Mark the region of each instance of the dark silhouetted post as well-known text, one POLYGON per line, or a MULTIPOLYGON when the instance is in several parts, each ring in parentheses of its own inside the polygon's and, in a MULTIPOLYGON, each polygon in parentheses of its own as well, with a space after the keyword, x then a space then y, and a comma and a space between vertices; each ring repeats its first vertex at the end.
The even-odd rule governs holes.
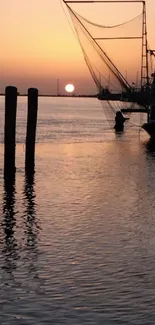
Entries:
POLYGON ((4 177, 6 177, 10 178, 15 172, 15 150, 16 130, 16 121, 17 101, 17 88, 12 86, 7 86, 5 90, 5 117, 4 138, 4 177))
POLYGON ((28 107, 27 126, 26 143, 26 147, 25 166, 25 170, 27 174, 32 173, 34 172, 35 162, 35 147, 36 129, 37 121, 38 101, 38 90, 34 88, 29 88, 28 91, 28 107))

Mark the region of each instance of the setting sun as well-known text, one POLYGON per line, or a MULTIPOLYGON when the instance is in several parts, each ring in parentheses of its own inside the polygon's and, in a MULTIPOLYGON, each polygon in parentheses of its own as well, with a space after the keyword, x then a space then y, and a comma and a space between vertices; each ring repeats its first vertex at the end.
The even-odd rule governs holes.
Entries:
POLYGON ((66 92, 72 93, 73 92, 75 88, 73 84, 67 84, 65 87, 66 92))

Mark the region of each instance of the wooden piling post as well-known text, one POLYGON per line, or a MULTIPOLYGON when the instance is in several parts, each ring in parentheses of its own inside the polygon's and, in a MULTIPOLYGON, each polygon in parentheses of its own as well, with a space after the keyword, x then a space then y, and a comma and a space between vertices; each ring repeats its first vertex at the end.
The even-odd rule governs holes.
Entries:
POLYGON ((17 102, 17 88, 13 86, 7 86, 5 90, 5 116, 4 137, 4 177, 6 177, 10 178, 15 172, 15 150, 16 142, 15 144, 16 138, 16 122, 17 102))
POLYGON ((34 88, 29 88, 28 91, 28 106, 27 125, 26 144, 25 163, 25 170, 27 174, 33 173, 34 172, 35 164, 35 147, 36 129, 37 121, 38 101, 38 89, 34 88))

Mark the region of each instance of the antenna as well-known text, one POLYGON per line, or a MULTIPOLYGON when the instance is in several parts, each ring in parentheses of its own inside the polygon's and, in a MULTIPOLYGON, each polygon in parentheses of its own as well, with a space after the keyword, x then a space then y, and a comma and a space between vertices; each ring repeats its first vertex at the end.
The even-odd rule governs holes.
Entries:
POLYGON ((146 16, 146 5, 144 0, 143 3, 143 13, 142 30, 142 50, 141 67, 141 88, 143 88, 149 86, 149 80, 148 57, 148 50, 147 33, 146 16))
POLYGON ((57 79, 57 96, 60 96, 59 89, 59 79, 57 79))

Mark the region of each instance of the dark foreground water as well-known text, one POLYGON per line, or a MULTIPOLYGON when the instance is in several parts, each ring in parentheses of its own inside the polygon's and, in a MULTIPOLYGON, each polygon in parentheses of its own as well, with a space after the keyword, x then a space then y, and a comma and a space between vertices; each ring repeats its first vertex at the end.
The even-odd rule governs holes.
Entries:
MULTIPOLYGON (((105 122, 102 108, 97 100, 87 99, 39 99, 39 109, 36 152, 36 171, 34 178, 26 179, 24 171, 24 151, 26 111, 24 98, 20 98, 18 107, 17 128, 16 179, 14 184, 8 186, 3 180, 3 143, 0 147, 0 278, 0 325, 84 324, 104 325, 127 324, 155 324, 155 154, 153 149, 148 146, 147 142, 148 138, 144 131, 139 132, 134 118, 124 135, 116 137, 105 122)), ((2 98, 0 111, 1 119, 1 143, 3 141, 4 102, 2 98)))

